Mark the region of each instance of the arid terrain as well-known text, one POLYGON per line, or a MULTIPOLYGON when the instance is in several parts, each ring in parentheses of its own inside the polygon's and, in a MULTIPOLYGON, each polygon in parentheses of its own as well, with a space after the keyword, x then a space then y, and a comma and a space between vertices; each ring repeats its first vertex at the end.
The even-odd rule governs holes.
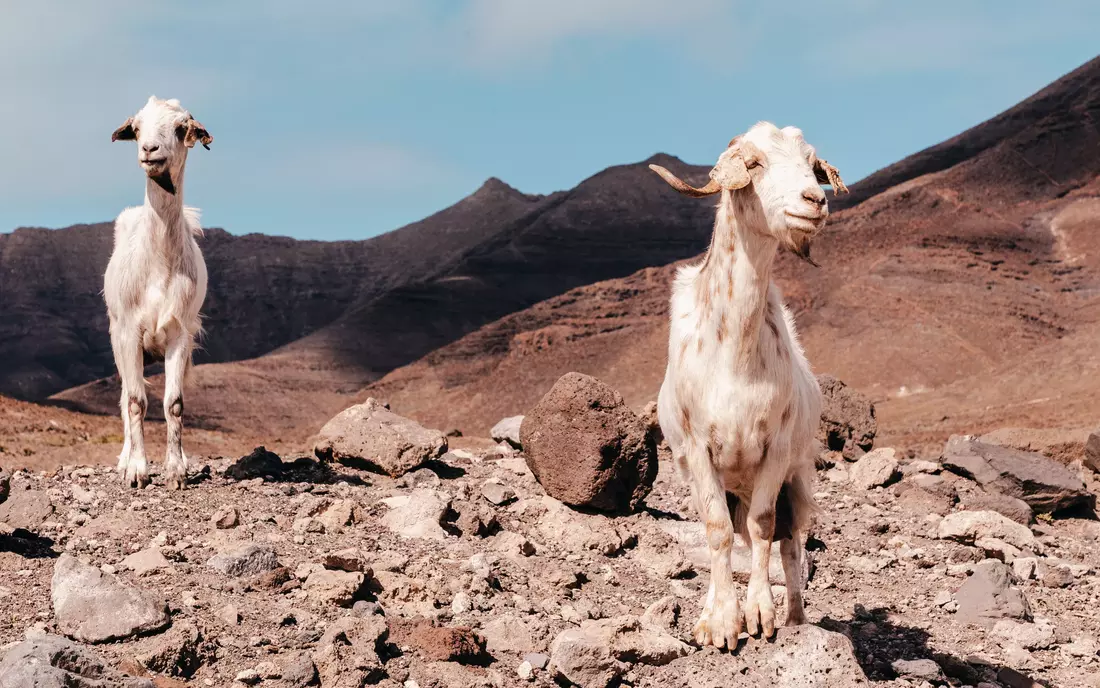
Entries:
MULTIPOLYGON (((1099 57, 1002 114, 851 185, 852 194, 829 200, 832 216, 813 250, 820 269, 783 254, 775 271, 814 371, 835 375, 875 404, 876 452, 821 456, 816 489, 823 513, 806 543, 809 627, 782 630, 774 644, 746 638, 735 654, 696 647, 691 632, 709 576, 704 537, 683 485, 665 463, 639 511, 611 516, 567 506, 535 479, 517 440, 490 429, 503 418, 524 415, 568 371, 590 374, 614 388, 638 415, 655 399, 665 367, 669 284, 676 270, 707 247, 714 204, 678 196, 645 167, 653 160, 698 183, 708 170, 665 155, 602 171, 567 191, 531 197, 493 178, 474 194, 429 218, 368 241, 323 243, 209 230, 201 245, 211 273, 203 344, 186 396, 184 445, 193 475, 184 493, 167 492, 159 476, 142 492, 122 488, 112 471, 123 437, 100 281, 111 243, 111 224, 0 234, 0 602, 0 686, 405 686, 615 685, 708 688, 719 685, 973 687, 1100 686, 1100 527, 1093 509, 1100 482, 1100 67, 1099 57), (364 461, 322 462, 313 451, 323 426, 344 409, 372 397, 450 446, 390 475, 364 461), (952 435, 977 435, 1002 465, 995 482, 945 447, 952 435), (33 666, 57 668, 55 683, 20 683, 33 666)), ((157 472, 164 449, 159 368, 151 364, 148 453, 157 472)))

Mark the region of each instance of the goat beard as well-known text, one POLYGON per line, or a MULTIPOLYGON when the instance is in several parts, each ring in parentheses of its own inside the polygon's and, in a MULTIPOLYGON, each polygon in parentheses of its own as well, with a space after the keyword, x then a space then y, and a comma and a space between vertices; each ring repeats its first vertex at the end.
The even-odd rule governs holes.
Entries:
POLYGON ((812 241, 808 235, 801 233, 795 233, 793 232, 789 234, 786 244, 787 249, 816 268, 821 266, 811 257, 810 253, 812 241))
POLYGON ((176 190, 169 171, 166 169, 163 171, 149 174, 148 177, 166 192, 172 195, 176 195, 176 190))

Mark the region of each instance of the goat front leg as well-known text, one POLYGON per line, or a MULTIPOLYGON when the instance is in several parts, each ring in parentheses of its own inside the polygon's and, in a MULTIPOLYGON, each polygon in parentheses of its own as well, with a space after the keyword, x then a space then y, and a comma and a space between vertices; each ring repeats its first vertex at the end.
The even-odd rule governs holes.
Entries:
POLYGON ((143 373, 143 353, 140 332, 135 328, 121 327, 112 322, 111 333, 112 347, 122 386, 122 395, 120 403, 125 435, 123 449, 119 457, 118 472, 125 485, 142 488, 149 483, 148 470, 144 444, 143 423, 147 408, 147 398, 143 373))
POLYGON ((741 614, 731 568, 732 541, 734 530, 721 481, 705 450, 697 447, 689 450, 686 458, 695 504, 704 523, 711 562, 711 582, 700 617, 694 629, 694 638, 698 644, 736 649, 741 628, 741 614))
POLYGON ((768 639, 775 634, 775 609, 770 587, 769 568, 772 541, 775 533, 776 513, 776 502, 782 485, 783 475, 773 476, 768 474, 768 466, 764 466, 758 476, 755 484, 747 517, 747 528, 751 546, 751 571, 746 595, 745 612, 746 631, 753 636, 761 634, 768 639))
POLYGON ((187 460, 182 448, 183 386, 191 355, 192 339, 188 333, 180 331, 167 343, 165 357, 165 376, 164 413, 167 429, 167 439, 165 465, 166 486, 170 489, 183 490, 187 471, 187 460))

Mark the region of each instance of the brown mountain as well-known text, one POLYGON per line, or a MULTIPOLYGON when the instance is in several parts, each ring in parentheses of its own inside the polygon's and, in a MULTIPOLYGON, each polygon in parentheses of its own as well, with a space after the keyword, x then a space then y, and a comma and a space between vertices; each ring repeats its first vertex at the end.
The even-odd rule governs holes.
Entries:
MULTIPOLYGON (((243 432, 301 434, 310 432, 342 407, 361 386, 494 320, 581 285, 628 275, 642 267, 665 264, 697 254, 708 242, 707 207, 678 196, 641 163, 608 168, 571 189, 545 197, 525 197, 495 181, 486 188, 525 200, 520 213, 489 204, 469 213, 488 229, 441 259, 433 238, 423 233, 439 220, 436 215, 403 232, 410 252, 406 260, 385 245, 394 235, 371 240, 375 252, 365 252, 380 262, 394 257, 385 274, 390 281, 339 299, 318 288, 307 301, 301 294, 268 298, 252 288, 246 298, 263 301, 264 312, 309 308, 315 301, 334 300, 327 313, 340 312, 313 332, 288 344, 285 336, 269 338, 270 344, 284 344, 265 356, 235 363, 220 362, 195 367, 188 404, 189 416, 207 427, 243 432), (414 270, 407 267, 413 258, 421 260, 414 270)), ((103 378, 54 395, 53 401, 81 410, 113 414, 118 395, 117 379, 103 378)), ((694 179, 706 173, 666 155, 652 159, 694 179)), ((226 336, 245 330, 262 315, 232 323, 226 336)), ((250 314, 259 309, 242 304, 237 312, 250 314)), ((212 337, 219 326, 213 317, 207 325, 212 337)), ((263 262, 256 258, 256 271, 263 272, 263 262)))
MULTIPOLYGON (((204 307, 206 335, 196 356, 198 362, 229 361, 256 357, 334 322, 348 310, 396 287, 430 277, 512 221, 544 203, 547 199, 523 194, 492 178, 470 197, 423 220, 378 237, 362 241, 318 242, 255 234, 236 236, 211 228, 200 241, 210 275, 208 295, 204 307)), ((0 393, 34 401, 77 384, 114 374, 105 309, 101 296, 102 277, 112 246, 112 224, 105 223, 54 230, 24 228, 0 236, 0 393)))
MULTIPOLYGON (((947 434, 1009 424, 1070 428, 1100 421, 1100 114, 1100 57, 995 118, 888 167, 853 186, 851 196, 833 203, 834 215, 814 249, 821 270, 782 255, 776 272, 815 368, 835 374, 876 397, 887 438, 914 444, 939 442, 947 434)), ((359 396, 385 397, 398 410, 433 425, 483 433, 496 419, 529 409, 561 373, 572 370, 594 374, 616 387, 638 408, 655 397, 663 373, 667 332, 665 313, 673 265, 579 288, 498 320, 367 387, 359 396)), ((696 202, 704 211, 698 231, 709 231, 712 203, 696 202)))

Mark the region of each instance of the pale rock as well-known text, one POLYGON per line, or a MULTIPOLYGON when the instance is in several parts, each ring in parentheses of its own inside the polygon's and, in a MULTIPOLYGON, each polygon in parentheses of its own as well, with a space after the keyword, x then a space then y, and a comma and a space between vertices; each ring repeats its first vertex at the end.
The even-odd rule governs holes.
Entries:
POLYGON ((990 511, 959 511, 947 515, 940 522, 938 528, 938 538, 943 539, 952 539, 968 544, 972 544, 979 539, 993 538, 1007 543, 1019 549, 1040 554, 1044 549, 1027 526, 1017 523, 998 513, 990 511))
POLYGON ((134 571, 138 576, 142 575, 163 569, 171 568, 171 564, 158 547, 152 547, 127 556, 120 564, 122 567, 134 571))
POLYGON ((439 493, 429 489, 417 489, 408 494, 388 498, 381 501, 390 509, 382 519, 383 525, 401 537, 438 540, 446 540, 448 536, 441 525, 442 521, 450 502, 439 493))
POLYGON ((898 462, 895 457, 895 450, 891 448, 880 448, 871 451, 863 455, 850 469, 850 484, 857 489, 866 490, 887 485, 898 477, 898 462))
POLYGON ((152 593, 132 588, 96 568, 83 563, 66 553, 61 555, 54 567, 51 594, 57 628, 66 635, 76 640, 89 643, 102 643, 161 630, 170 624, 167 605, 163 599, 152 593))

